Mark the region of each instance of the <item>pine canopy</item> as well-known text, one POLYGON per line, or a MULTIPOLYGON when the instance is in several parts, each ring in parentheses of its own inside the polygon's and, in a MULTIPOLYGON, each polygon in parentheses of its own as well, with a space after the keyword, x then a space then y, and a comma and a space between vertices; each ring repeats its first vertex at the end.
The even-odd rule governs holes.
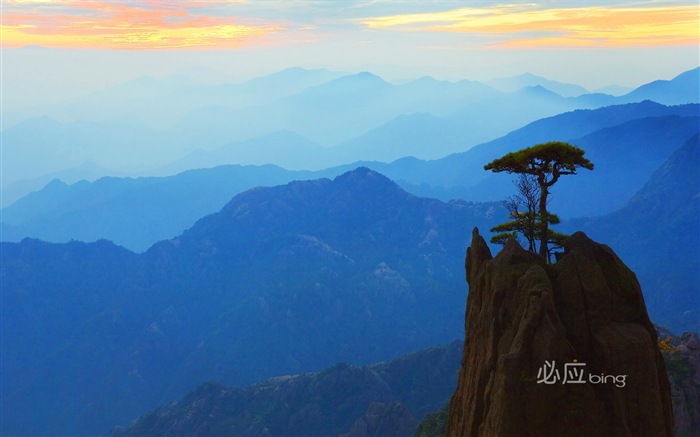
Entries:
POLYGON ((591 170, 595 167, 588 159, 584 158, 584 150, 564 142, 555 141, 540 144, 507 154, 500 158, 494 160, 485 166, 485 170, 490 170, 495 172, 524 173, 537 175, 541 173, 551 174, 557 177, 566 174, 575 174, 577 166, 591 170))

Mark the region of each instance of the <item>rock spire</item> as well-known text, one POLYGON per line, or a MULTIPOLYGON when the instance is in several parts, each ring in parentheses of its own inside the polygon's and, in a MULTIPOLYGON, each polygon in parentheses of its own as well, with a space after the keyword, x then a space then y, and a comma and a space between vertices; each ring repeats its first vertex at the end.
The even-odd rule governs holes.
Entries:
POLYGON ((465 265, 469 291, 466 314, 466 337, 458 386, 451 400, 447 436, 671 436, 673 432, 672 402, 668 379, 656 332, 649 319, 639 284, 635 276, 608 246, 596 243, 580 232, 574 234, 565 242, 565 253, 555 265, 546 265, 540 257, 523 249, 514 241, 509 241, 495 258, 476 228, 467 252, 465 265))

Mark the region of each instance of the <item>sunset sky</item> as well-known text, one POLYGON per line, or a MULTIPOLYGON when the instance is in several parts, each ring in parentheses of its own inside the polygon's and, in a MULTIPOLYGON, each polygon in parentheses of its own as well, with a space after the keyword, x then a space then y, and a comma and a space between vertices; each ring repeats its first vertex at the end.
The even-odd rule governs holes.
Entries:
POLYGON ((578 83, 591 89, 612 84, 635 86, 659 78, 669 78, 700 64, 700 10, 697 1, 494 1, 328 0, 150 1, 2 0, 2 41, 4 106, 20 106, 67 98, 85 91, 143 75, 163 75, 175 72, 207 69, 236 81, 294 66, 353 72, 368 70, 394 81, 408 80, 427 75, 450 80, 468 79, 479 80, 528 72, 561 81, 578 83))

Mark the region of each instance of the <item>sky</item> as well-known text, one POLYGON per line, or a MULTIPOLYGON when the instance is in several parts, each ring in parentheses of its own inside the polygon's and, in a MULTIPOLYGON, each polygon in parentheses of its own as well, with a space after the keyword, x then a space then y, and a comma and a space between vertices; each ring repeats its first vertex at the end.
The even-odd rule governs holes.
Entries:
POLYGON ((700 64, 700 8, 697 1, 526 1, 298 0, 178 1, 2 0, 1 46, 2 50, 2 111, 67 100, 87 92, 147 74, 158 76, 184 72, 213 80, 239 81, 291 67, 322 68, 351 73, 368 70, 390 81, 401 82, 428 75, 445 80, 485 80, 528 72, 564 82, 575 83, 592 90, 612 84, 633 87, 658 79, 669 79, 700 64))

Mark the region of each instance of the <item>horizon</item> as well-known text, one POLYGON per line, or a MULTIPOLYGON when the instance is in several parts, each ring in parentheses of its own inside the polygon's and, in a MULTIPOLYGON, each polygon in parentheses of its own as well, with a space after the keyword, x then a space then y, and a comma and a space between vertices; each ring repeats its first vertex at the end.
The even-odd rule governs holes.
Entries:
POLYGON ((185 2, 135 2, 10 0, 2 3, 2 29, 3 113, 68 102, 89 93, 144 76, 161 77, 185 73, 204 82, 237 83, 290 68, 323 69, 350 74, 368 71, 392 83, 404 83, 426 76, 448 81, 471 80, 480 82, 528 73, 563 83, 577 84, 592 92, 612 85, 632 89, 658 79, 670 79, 700 65, 698 25, 700 14, 696 1, 599 1, 592 4, 578 1, 525 3, 459 2, 366 1, 358 0, 331 5, 313 0, 297 2, 222 2, 213 0, 185 2))

